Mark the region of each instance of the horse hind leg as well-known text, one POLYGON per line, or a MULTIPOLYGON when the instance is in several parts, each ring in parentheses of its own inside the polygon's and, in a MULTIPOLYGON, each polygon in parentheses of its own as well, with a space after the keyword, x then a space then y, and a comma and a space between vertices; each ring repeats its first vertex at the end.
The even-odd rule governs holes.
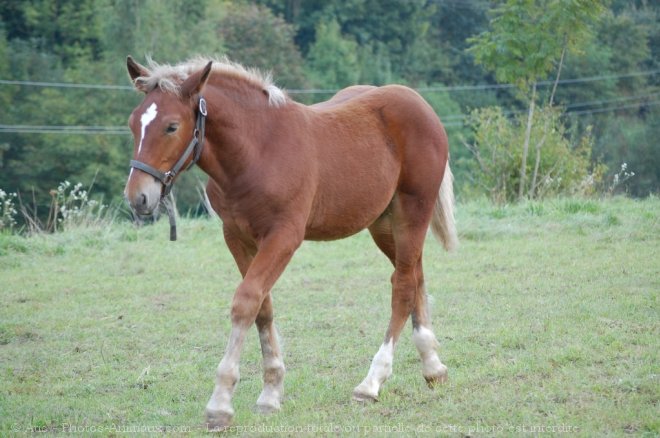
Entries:
MULTIPOLYGON (((381 386, 392 373, 392 368, 394 344, 392 340, 387 338, 374 357, 368 373, 364 380, 353 390, 353 399, 357 401, 376 401, 381 386)), ((368 228, 374 241, 379 248, 389 259, 394 266, 395 263, 395 255, 396 251, 392 233, 391 216, 387 212, 368 228)), ((395 275, 393 273, 391 281, 394 286, 395 275)))
MULTIPOLYGON (((433 331, 428 306, 428 298, 424 280, 422 256, 423 246, 432 213, 432 208, 435 204, 435 194, 426 197, 426 202, 419 203, 421 196, 407 195, 400 195, 395 198, 398 208, 398 217, 403 226, 399 226, 392 235, 396 245, 396 259, 395 272, 408 269, 414 259, 414 280, 413 301, 410 313, 412 321, 413 330, 412 339, 419 353, 422 363, 422 373, 429 386, 445 382, 448 375, 447 367, 440 360, 437 353, 438 342, 433 331), (423 204, 427 209, 420 208, 423 204)), ((405 301, 409 300, 410 293, 405 290, 397 290, 393 288, 393 296, 400 293, 405 301)))
MULTIPOLYGON (((422 360, 423 375, 429 384, 446 381, 447 369, 440 361, 436 353, 437 342, 432 330, 428 313, 427 300, 422 267, 422 249, 429 221, 421 220, 405 220, 405 201, 398 199, 398 216, 405 226, 394 227, 392 215, 384 215, 368 229, 378 247, 390 260, 396 269, 392 277, 392 316, 382 345, 374 357, 366 378, 354 389, 353 398, 359 401, 376 400, 381 386, 391 374, 394 348, 409 314, 413 317, 413 339, 422 360)), ((412 199, 407 204, 416 204, 416 200, 412 199)))
POLYGON ((398 230, 395 223, 393 227, 394 234, 395 258, 394 262, 395 270, 392 279, 391 317, 382 345, 374 357, 367 376, 353 391, 353 398, 358 401, 377 400, 380 389, 383 383, 391 376, 394 350, 404 326, 414 307, 416 286, 416 270, 417 261, 421 255, 421 247, 424 233, 398 230))
POLYGON ((412 339, 419 353, 422 363, 422 373, 429 386, 432 387, 437 384, 444 383, 448 377, 448 372, 447 368, 440 360, 437 353, 438 342, 433 331, 428 306, 428 298, 424 282, 422 264, 420 259, 417 272, 418 276, 414 308, 411 314, 413 329, 412 339))

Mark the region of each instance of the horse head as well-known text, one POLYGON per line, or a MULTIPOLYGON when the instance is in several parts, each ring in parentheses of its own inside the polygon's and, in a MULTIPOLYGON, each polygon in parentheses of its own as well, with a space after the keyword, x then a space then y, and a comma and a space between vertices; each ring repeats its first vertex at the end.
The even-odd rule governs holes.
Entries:
POLYGON ((169 81, 165 82, 147 68, 139 64, 129 56, 127 60, 128 73, 136 89, 146 94, 144 100, 132 111, 128 122, 134 138, 134 149, 130 172, 124 192, 126 198, 134 212, 141 218, 152 216, 162 198, 167 195, 179 173, 195 163, 200 156, 204 137, 204 126, 206 114, 206 102, 201 96, 201 92, 211 72, 212 62, 178 82, 169 81))

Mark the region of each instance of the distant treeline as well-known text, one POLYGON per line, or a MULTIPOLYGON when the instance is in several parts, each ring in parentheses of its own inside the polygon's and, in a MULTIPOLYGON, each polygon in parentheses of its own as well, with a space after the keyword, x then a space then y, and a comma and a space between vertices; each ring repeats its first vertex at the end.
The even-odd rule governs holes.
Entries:
MULTIPOLYGON (((121 197, 133 141, 126 128, 127 117, 142 96, 130 90, 124 66, 128 53, 143 62, 148 55, 158 62, 177 62, 196 54, 225 55, 243 64, 272 71, 276 83, 289 90, 294 99, 309 103, 326 99, 337 89, 356 83, 380 84, 403 83, 419 89, 439 114, 448 128, 459 196, 470 194, 474 156, 466 146, 475 135, 467 117, 476 108, 497 106, 510 116, 525 112, 528 105, 513 88, 497 83, 492 74, 474 62, 468 39, 489 29, 494 9, 504 2, 473 0, 257 0, 253 1, 189 0, 12 0, 0 3, 0 188, 10 192, 20 192, 23 199, 35 198, 38 204, 49 204, 51 190, 64 180, 93 184, 93 193, 104 195, 105 202, 121 197)), ((635 175, 627 181, 626 191, 638 197, 657 192, 660 185, 660 109, 660 2, 614 0, 590 29, 590 37, 579 51, 566 54, 554 102, 563 108, 564 136, 579 138, 588 130, 593 138, 590 160, 607 165, 606 178, 612 178, 624 162, 635 175)), ((178 189, 179 208, 184 211, 194 208, 200 201, 194 172, 178 189)), ((553 72, 538 87, 538 100, 547 99, 552 87, 553 72)))

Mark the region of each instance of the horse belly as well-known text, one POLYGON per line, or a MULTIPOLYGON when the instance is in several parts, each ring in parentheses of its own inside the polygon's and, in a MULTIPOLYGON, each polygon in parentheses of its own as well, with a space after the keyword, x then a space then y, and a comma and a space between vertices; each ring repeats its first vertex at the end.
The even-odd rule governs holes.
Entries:
POLYGON ((379 161, 373 154, 366 153, 362 158, 354 148, 351 155, 355 164, 341 166, 341 170, 325 173, 319 184, 306 229, 305 240, 333 240, 350 236, 370 226, 388 207, 394 195, 398 179, 400 167, 394 156, 388 150, 379 161))

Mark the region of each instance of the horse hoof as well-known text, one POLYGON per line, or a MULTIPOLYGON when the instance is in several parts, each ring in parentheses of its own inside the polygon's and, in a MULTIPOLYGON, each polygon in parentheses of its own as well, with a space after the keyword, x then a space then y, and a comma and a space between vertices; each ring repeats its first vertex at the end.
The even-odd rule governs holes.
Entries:
POLYGON ((280 411, 280 407, 268 404, 256 404, 256 409, 259 414, 267 415, 275 413, 279 411, 280 411))
POLYGON ((352 397, 353 401, 355 401, 361 403, 373 403, 378 401, 378 400, 377 396, 376 396, 359 391, 357 389, 353 391, 352 397))
POLYGON ((206 422, 206 426, 208 431, 219 432, 224 431, 230 426, 233 414, 227 412, 221 411, 213 411, 207 409, 205 412, 206 422))
POLYGON ((448 372, 445 367, 441 372, 428 376, 424 376, 428 386, 431 388, 438 386, 447 382, 448 378, 448 372))

